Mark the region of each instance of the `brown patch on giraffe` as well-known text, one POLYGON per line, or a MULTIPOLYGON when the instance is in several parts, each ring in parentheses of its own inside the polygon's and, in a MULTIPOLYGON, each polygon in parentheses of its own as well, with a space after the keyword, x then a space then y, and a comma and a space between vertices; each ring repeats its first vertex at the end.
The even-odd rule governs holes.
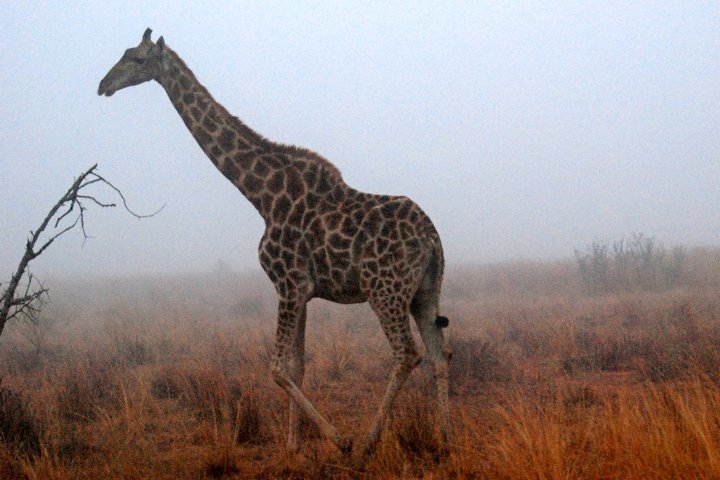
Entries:
POLYGON ((288 218, 288 223, 293 225, 300 226, 302 222, 303 216, 305 212, 305 202, 301 199, 295 203, 288 218))
POLYGON ((318 173, 318 180, 315 186, 315 191, 320 194, 326 193, 332 190, 333 187, 329 172, 326 170, 321 168, 318 173))
POLYGON ((191 128, 191 127, 193 124, 193 122, 190 116, 187 112, 183 112, 181 115, 181 117, 186 127, 191 128))
POLYGON ((245 176, 243 183, 243 185, 249 193, 256 193, 260 191, 263 187, 263 180, 250 173, 245 176))
POLYGON ((345 189, 340 186, 341 185, 336 185, 332 192, 332 196, 334 201, 339 202, 339 203, 344 201, 346 197, 346 194, 345 189))
POLYGON ((218 128, 217 124, 211 119, 209 115, 206 114, 202 124, 204 128, 205 128, 210 132, 215 132, 218 128))
POLYGON ((227 179, 235 180, 239 176, 240 172, 237 166, 232 160, 226 159, 223 165, 222 172, 227 179))
POLYGON ((335 249, 340 250, 346 250, 350 248, 351 242, 349 238, 344 237, 339 234, 335 233, 330 236, 328 240, 330 245, 335 249))
POLYGON ((267 187, 270 192, 275 194, 279 193, 282 189, 284 185, 284 173, 282 170, 278 170, 270 177, 267 183, 267 187))
POLYGON ((237 164, 239 168, 245 171, 249 170, 252 165, 254 159, 254 155, 247 153, 236 153, 233 158, 237 164))
POLYGON ((316 251, 312 253, 312 258, 315 268, 316 273, 322 277, 327 276, 330 271, 330 267, 328 261, 327 254, 324 248, 316 251))
POLYGON ((345 217, 342 221, 341 230, 342 234, 346 236, 350 237, 354 236, 357 230, 357 226, 351 217, 345 217))
POLYGON ((181 95, 181 91, 179 86, 175 83, 170 90, 170 96, 171 100, 175 103, 177 102, 181 95))
POLYGON ((329 261, 332 266, 337 267, 344 269, 350 266, 351 259, 349 253, 346 249, 336 250, 332 248, 327 249, 329 261))
POLYGON ((211 106, 209 110, 206 115, 215 122, 222 123, 217 109, 216 108, 211 106))
POLYGON ((401 221, 399 224, 400 236, 403 238, 409 238, 411 239, 417 235, 415 228, 409 222, 405 221, 401 221))
POLYGON ((191 84, 188 78, 184 75, 180 74, 179 77, 179 82, 183 90, 189 90, 191 86, 191 84))
POLYGON ((195 102, 195 97, 194 93, 185 93, 182 98, 183 102, 187 105, 190 106, 194 104, 195 102))
MULTIPOLYGON (((259 196, 249 193, 245 195, 251 203, 258 211, 262 211, 262 200, 259 196)), ((233 182, 236 186, 236 187, 242 191, 244 187, 242 182, 239 177, 233 182)))
POLYGON ((324 222, 328 230, 337 230, 342 220, 342 215, 338 212, 334 212, 324 217, 324 222))
POLYGON ((264 265, 268 265, 271 263, 271 259, 267 254, 265 251, 261 251, 259 254, 261 264, 264 265))
POLYGON ((210 104, 208 98, 205 96, 198 95, 196 99, 196 102, 199 108, 204 112, 208 109, 210 104))
MULTIPOLYGON (((376 249, 376 254, 381 255, 387 252, 390 245, 390 241, 384 238, 380 237, 377 238, 375 243, 376 249)), ((389 264, 390 258, 388 257, 383 257, 380 262, 385 265, 389 264)))
POLYGON ((198 122, 202 119, 203 113, 200 109, 196 107, 191 107, 190 112, 193 118, 196 122, 198 122))
POLYGON ((286 275, 286 271, 285 267, 282 262, 278 261, 277 261, 272 264, 272 269, 278 277, 282 277, 286 275))
POLYGON ((379 233, 382 227, 383 219, 378 210, 374 209, 369 212, 367 219, 364 225, 368 236, 372 238, 376 237, 379 233))
POLYGON ((315 184, 317 180, 317 167, 313 165, 308 165, 308 167, 304 170, 303 174, 303 178, 304 182, 309 191, 315 190, 315 184))
POLYGON ((351 249, 353 257, 360 258, 363 248, 367 241, 367 237, 363 231, 357 231, 353 239, 351 249))
POLYGON ((321 197, 312 193, 307 192, 306 198, 308 209, 315 209, 318 205, 320 202, 321 197))
POLYGON ((306 230, 310 224, 316 217, 316 212, 313 210, 306 210, 301 222, 301 229, 306 230))
POLYGON ((309 224, 308 231, 310 240, 315 244, 320 244, 324 243, 325 237, 325 229, 323 228, 322 221, 316 216, 313 221, 309 224))
POLYGON ((381 210, 384 216, 387 218, 393 217, 399 206, 397 202, 389 202, 382 205, 381 210))
POLYGON ((301 241, 298 245, 297 250, 297 255, 299 256, 299 260, 303 260, 303 264, 305 258, 306 260, 309 254, 309 250, 306 242, 305 241, 301 241))
POLYGON ((269 242, 265 244, 265 250, 271 258, 275 258, 279 255, 281 250, 279 246, 279 245, 269 242))
POLYGON ((239 137, 237 142, 238 146, 238 148, 244 150, 248 150, 252 149, 252 147, 243 137, 239 137))
POLYGON ((285 194, 277 198, 274 203, 271 215, 274 222, 279 223, 285 222, 292 204, 290 200, 285 194))
POLYGON ((411 208, 411 206, 410 202, 403 202, 397 212, 397 214, 396 218, 403 219, 407 218, 411 208))
POLYGON ((282 245, 290 245, 294 246, 299 242, 302 237, 302 233, 298 229, 294 228, 284 228, 282 232, 281 241, 282 245))
POLYGON ((194 135, 199 144, 204 147, 210 144, 213 140, 211 136, 205 131, 200 128, 196 128, 194 131, 194 135))
POLYGON ((301 175, 296 168, 288 168, 286 173, 285 182, 285 190, 290 196, 293 200, 297 200, 299 198, 305 193, 305 189, 301 179, 301 175))
POLYGON ((366 208, 358 208, 350 215, 355 225, 358 226, 360 225, 365 217, 367 210, 366 208))
POLYGON ((270 170, 270 169, 265 162, 260 159, 258 159, 255 163, 253 169, 252 169, 255 174, 263 178, 264 178, 269 174, 270 170))
POLYGON ((294 252, 290 252, 289 250, 283 250, 281 254, 281 257, 285 266, 287 269, 291 269, 295 267, 295 260, 296 256, 294 252))
POLYGON ((226 152, 232 151, 235 147, 235 141, 236 133, 229 129, 223 128, 221 133, 218 139, 218 142, 221 148, 226 152))
POLYGON ((260 156, 267 164, 270 168, 276 170, 288 165, 289 161, 281 156, 273 155, 266 155, 268 154, 260 156))
POLYGON ((262 198, 262 211, 269 212, 271 212, 274 200, 274 196, 272 194, 265 192, 267 193, 263 193, 262 198))

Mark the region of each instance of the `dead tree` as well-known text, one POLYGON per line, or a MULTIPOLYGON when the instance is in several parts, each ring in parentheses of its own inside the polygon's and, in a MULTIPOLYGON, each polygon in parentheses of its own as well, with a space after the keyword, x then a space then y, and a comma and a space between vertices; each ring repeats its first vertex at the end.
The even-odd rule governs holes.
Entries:
POLYGON ((0 297, 0 336, 3 331, 7 321, 16 318, 34 319, 48 291, 28 270, 30 262, 42 254, 58 238, 74 228, 79 227, 85 241, 88 237, 85 227, 85 213, 89 205, 93 204, 101 208, 116 207, 115 203, 104 202, 88 192, 90 185, 101 185, 111 189, 120 198, 125 209, 138 219, 153 216, 163 208, 149 215, 139 215, 130 210, 121 191, 111 183, 97 173, 97 163, 76 178, 72 185, 50 210, 36 231, 31 231, 26 243, 25 250, 16 270, 0 297), (27 277, 24 288, 20 288, 23 277, 27 277), (51 230, 45 233, 49 225, 51 230))

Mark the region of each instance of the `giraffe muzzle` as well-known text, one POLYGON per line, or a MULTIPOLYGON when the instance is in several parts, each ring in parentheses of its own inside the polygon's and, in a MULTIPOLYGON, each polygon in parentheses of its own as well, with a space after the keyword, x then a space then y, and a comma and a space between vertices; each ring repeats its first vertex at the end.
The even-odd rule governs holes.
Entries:
POLYGON ((109 83, 105 77, 100 83, 98 89, 98 95, 102 96, 103 95, 110 97, 111 96, 115 93, 115 90, 111 89, 109 83))

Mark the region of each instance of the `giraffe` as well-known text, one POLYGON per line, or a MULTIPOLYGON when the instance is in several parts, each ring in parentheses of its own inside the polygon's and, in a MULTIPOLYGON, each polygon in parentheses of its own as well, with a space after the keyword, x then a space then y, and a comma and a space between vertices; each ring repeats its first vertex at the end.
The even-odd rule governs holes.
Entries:
POLYGON ((320 432, 342 452, 349 453, 353 444, 319 413, 303 392, 306 304, 315 297, 343 304, 368 302, 378 318, 392 349, 394 362, 385 391, 362 449, 361 459, 370 454, 376 445, 397 393, 421 358, 412 335, 408 316, 413 316, 432 365, 437 401, 438 435, 446 446, 449 426, 448 366, 452 352, 442 330, 448 325, 447 317, 437 315, 444 263, 440 237, 428 216, 408 197, 364 193, 348 186, 335 166, 320 155, 307 149, 272 142, 252 130, 215 100, 178 55, 160 38, 153 43, 149 27, 138 46, 127 49, 99 84, 98 94, 108 96, 123 88, 154 80, 163 87, 174 107, 201 148, 220 172, 237 187, 264 219, 266 227, 258 247, 260 264, 275 287, 278 297, 277 332, 270 370, 274 380, 290 397, 287 448, 294 452, 300 448, 299 421, 301 412, 319 427, 320 432))

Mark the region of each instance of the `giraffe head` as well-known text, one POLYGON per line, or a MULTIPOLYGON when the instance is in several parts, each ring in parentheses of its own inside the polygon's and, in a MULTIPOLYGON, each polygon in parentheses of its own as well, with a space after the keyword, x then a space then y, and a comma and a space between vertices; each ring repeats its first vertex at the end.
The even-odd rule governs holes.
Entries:
POLYGON ((155 44, 151 40, 152 29, 148 28, 144 33, 140 44, 136 47, 127 49, 121 58, 110 70, 100 83, 98 90, 99 95, 111 96, 119 89, 140 84, 150 80, 159 78, 162 71, 161 59, 164 48, 164 40, 161 36, 155 44))

